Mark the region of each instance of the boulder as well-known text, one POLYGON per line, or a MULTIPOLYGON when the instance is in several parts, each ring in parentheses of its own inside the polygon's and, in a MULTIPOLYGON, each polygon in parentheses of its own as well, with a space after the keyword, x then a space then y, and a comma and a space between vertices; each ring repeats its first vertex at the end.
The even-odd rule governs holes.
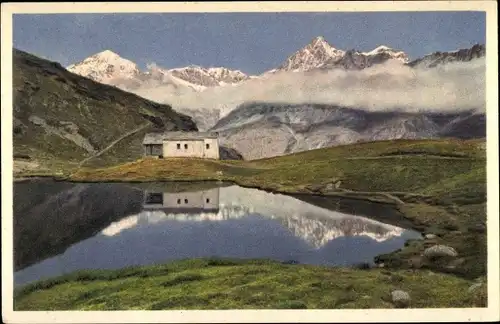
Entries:
POLYGON ((393 304, 397 307, 400 308, 404 308, 409 306, 411 299, 410 300, 410 295, 406 292, 402 290, 394 290, 396 291, 392 291, 391 295, 393 304))
POLYGON ((428 258, 445 257, 456 257, 458 254, 454 248, 448 246, 442 245, 434 245, 434 246, 427 248, 424 252, 424 256, 428 258))

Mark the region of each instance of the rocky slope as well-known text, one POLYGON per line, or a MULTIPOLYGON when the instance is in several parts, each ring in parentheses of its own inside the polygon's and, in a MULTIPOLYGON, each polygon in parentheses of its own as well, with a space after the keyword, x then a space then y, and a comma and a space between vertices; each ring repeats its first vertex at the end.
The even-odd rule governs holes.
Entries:
MULTIPOLYGON (((465 139, 486 137, 485 113, 474 113, 475 109, 465 110, 446 109, 439 113, 407 113, 391 110, 381 113, 371 112, 367 109, 346 107, 336 105, 294 104, 261 102, 242 104, 218 121, 212 130, 221 132, 222 142, 228 146, 237 148, 246 159, 254 159, 355 142, 404 138, 412 139, 452 137, 465 139)), ((438 52, 410 62, 405 54, 383 46, 368 53, 361 53, 354 51, 338 52, 321 39, 317 39, 309 46, 295 54, 280 68, 298 72, 300 65, 304 70, 341 68, 351 70, 357 70, 389 60, 417 69, 431 69, 451 62, 462 63, 468 62, 485 56, 485 47, 477 44, 471 48, 446 53, 438 52)), ((476 106, 481 112, 483 104, 479 101, 476 106)))
MULTIPOLYGON (((101 161, 113 162, 130 160, 140 156, 142 148, 140 144, 146 131, 177 130, 196 131, 197 127, 190 117, 174 112, 170 106, 153 102, 138 96, 69 72, 57 63, 48 61, 18 50, 13 49, 13 72, 14 154, 46 165, 62 161, 75 163, 95 154, 123 135, 142 127, 140 131, 133 134, 100 158, 101 161)), ((135 70, 128 69, 132 76, 135 70)), ((105 79, 109 75, 100 75, 105 79)))
POLYGON ((371 112, 366 110, 319 104, 290 105, 286 104, 256 103, 248 103, 240 106, 218 122, 211 130, 221 133, 221 143, 229 147, 237 148, 245 159, 256 159, 319 148, 365 141, 396 139, 416 139, 452 137, 467 139, 485 137, 486 131, 485 116, 471 111, 444 114, 432 113, 409 113, 392 111, 382 112, 371 112))

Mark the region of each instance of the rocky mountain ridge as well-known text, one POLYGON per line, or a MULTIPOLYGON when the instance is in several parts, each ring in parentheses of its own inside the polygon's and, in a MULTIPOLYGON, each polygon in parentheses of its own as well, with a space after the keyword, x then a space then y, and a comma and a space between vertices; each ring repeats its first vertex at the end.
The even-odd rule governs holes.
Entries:
POLYGON ((100 52, 67 67, 69 71, 92 79, 98 82, 119 85, 122 80, 134 80, 138 83, 144 82, 151 78, 158 80, 158 74, 177 79, 177 83, 196 91, 202 91, 209 87, 232 85, 252 79, 283 71, 302 72, 320 69, 329 69, 340 68, 348 70, 359 70, 389 61, 393 61, 413 67, 434 67, 438 65, 456 61, 466 61, 485 56, 485 46, 477 44, 468 49, 461 49, 450 52, 436 52, 414 60, 410 61, 409 56, 403 51, 381 45, 370 51, 364 52, 355 49, 345 50, 337 49, 330 45, 321 35, 314 38, 311 42, 288 57, 279 67, 265 72, 260 75, 248 75, 239 70, 233 70, 223 67, 203 67, 195 65, 170 69, 165 69, 153 64, 148 67, 147 71, 142 72, 135 63, 118 55, 110 50, 100 52))
POLYGON ((376 111, 320 104, 247 103, 239 107, 220 120, 211 130, 219 132, 223 145, 236 148, 243 155, 244 159, 257 159, 293 153, 308 150, 367 141, 398 139, 426 139, 451 137, 465 139, 486 137, 486 125, 485 114, 471 111, 440 113, 433 112, 415 113, 396 111, 376 111))

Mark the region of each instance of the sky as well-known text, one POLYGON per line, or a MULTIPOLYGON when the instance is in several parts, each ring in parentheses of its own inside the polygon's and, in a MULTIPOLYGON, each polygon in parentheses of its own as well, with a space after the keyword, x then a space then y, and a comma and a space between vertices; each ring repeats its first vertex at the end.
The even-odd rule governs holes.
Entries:
POLYGON ((238 69, 248 74, 258 74, 281 65, 287 57, 310 42, 315 36, 323 36, 329 44, 341 50, 355 49, 368 52, 381 44, 404 51, 413 59, 437 51, 450 51, 461 48, 467 48, 477 43, 485 44, 486 16, 484 12, 361 12, 337 13, 158 13, 135 14, 16 14, 13 18, 14 47, 67 66, 101 51, 108 49, 138 64, 141 69, 152 63, 164 68, 176 68, 193 64, 208 67, 221 66, 232 69, 238 69))

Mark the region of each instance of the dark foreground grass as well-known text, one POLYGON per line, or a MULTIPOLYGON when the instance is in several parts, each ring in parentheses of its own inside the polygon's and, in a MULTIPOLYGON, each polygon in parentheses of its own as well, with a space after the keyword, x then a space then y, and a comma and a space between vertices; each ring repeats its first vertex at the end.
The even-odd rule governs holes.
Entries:
POLYGON ((426 271, 371 269, 337 268, 303 265, 293 265, 263 260, 190 259, 157 266, 130 268, 113 271, 83 271, 51 280, 43 281, 25 287, 15 292, 15 310, 105 310, 134 309, 149 310, 182 309, 279 309, 319 308, 326 309, 351 308, 394 308, 390 298, 391 291, 402 288, 411 295, 411 307, 417 308, 434 307, 485 307, 484 286, 472 293, 467 290, 474 282, 453 276, 426 271))

